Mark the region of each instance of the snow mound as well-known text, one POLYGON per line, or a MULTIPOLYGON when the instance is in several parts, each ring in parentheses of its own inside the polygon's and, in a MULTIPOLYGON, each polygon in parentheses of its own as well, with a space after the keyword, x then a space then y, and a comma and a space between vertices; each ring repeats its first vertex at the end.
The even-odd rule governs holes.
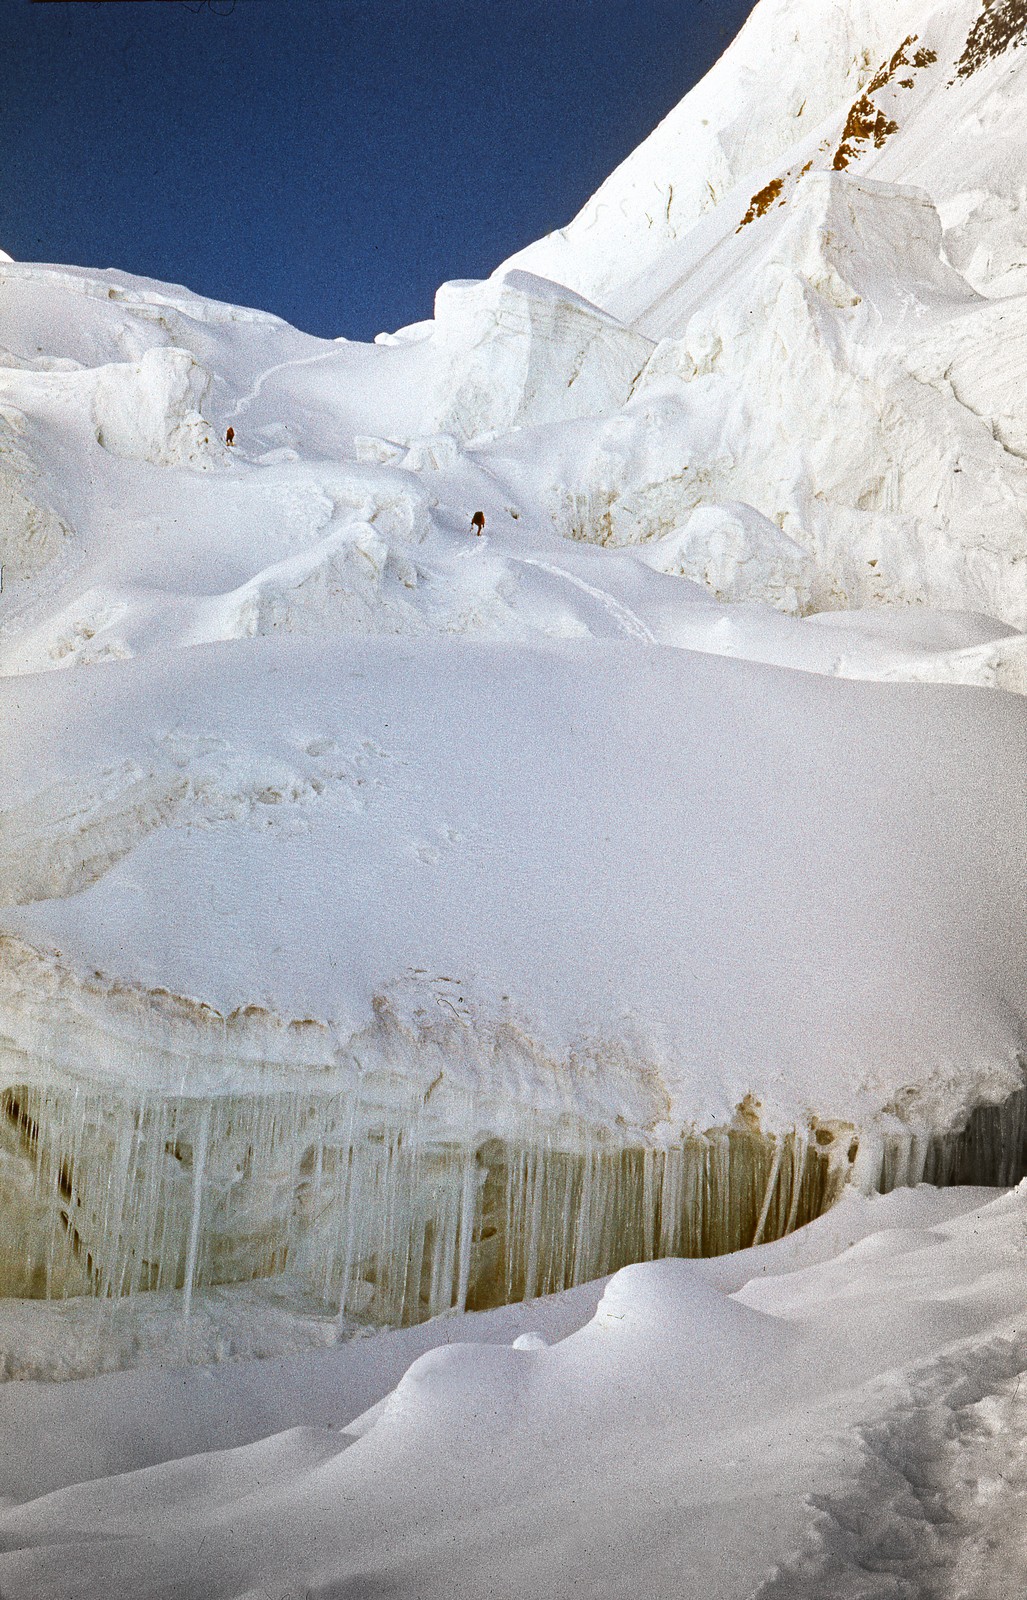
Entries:
POLYGON ((501 1569, 506 1594, 570 1596, 583 1583, 604 1599, 643 1587, 648 1595, 798 1596, 866 1593, 868 1572, 913 1591, 926 1571, 942 1593, 1013 1594, 1022 1566, 1024 1280, 1009 1264, 1020 1254, 1027 1199, 1022 1189, 1001 1198, 982 1190, 848 1200, 790 1241, 715 1262, 646 1262, 568 1297, 433 1324, 270 1363, 225 1363, 211 1371, 157 1369, 66 1385, 5 1384, 0 1408, 10 1445, 3 1458, 0 1578, 12 1600, 94 1594, 112 1583, 130 1600, 179 1585, 220 1598, 265 1590, 472 1597, 485 1592, 501 1569))
POLYGON ((641 559, 655 570, 700 581, 716 598, 731 602, 765 600, 782 612, 799 612, 808 605, 814 563, 804 550, 780 532, 775 525, 746 505, 697 507, 689 515, 683 527, 642 546, 641 559))

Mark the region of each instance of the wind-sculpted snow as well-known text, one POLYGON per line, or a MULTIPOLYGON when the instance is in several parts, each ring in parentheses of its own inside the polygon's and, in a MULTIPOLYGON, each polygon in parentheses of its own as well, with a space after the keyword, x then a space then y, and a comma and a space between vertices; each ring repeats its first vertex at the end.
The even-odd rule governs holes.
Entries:
POLYGON ((870 1201, 853 1195, 797 1237, 715 1262, 668 1261, 635 1265, 577 1295, 364 1339, 289 1362, 231 1364, 203 1373, 157 1369, 67 1385, 6 1384, 0 1406, 9 1447, 1 1464, 0 1583, 12 1600, 45 1594, 59 1600, 115 1589, 125 1599, 179 1591, 227 1598, 252 1592, 415 1596, 570 1595, 583 1586, 605 1598, 643 1589, 660 1600, 908 1593, 1015 1596, 1022 1572, 1022 1430, 1024 1190, 907 1191, 870 1201), (22 1423, 30 1405, 44 1425, 32 1433, 22 1423))

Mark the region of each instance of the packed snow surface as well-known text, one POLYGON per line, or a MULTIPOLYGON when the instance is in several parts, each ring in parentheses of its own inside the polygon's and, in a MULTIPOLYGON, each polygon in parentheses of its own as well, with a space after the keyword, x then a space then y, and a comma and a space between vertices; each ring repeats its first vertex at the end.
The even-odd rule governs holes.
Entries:
MULTIPOLYGON (((831 1213, 783 1241, 714 1261, 645 1263, 563 1296, 381 1335, 275 1361, 170 1370, 167 1365, 58 1385, 6 1384, 0 1392, 5 1452, 0 1467, 0 1589, 12 1600, 163 1596, 416 1597, 640 1594, 670 1600, 921 1595, 1011 1600, 1022 1593, 1023 1551, 1026 1191, 976 1190, 905 1190, 869 1200, 850 1192, 831 1213)), ((0 1335, 10 1350, 18 1319, 2 1312, 0 1335)))
POLYGON ((419 1073, 426 1092, 440 1070, 481 1092, 485 1120, 512 1102, 570 1112, 593 1125, 611 1111, 636 1130, 714 1122, 755 1091, 777 1127, 818 1109, 862 1125, 904 1088, 929 1100, 941 1125, 982 1089, 1016 1089, 1027 949, 1008 935, 1027 899, 1027 761, 1021 697, 959 687, 854 682, 622 641, 587 641, 551 641, 523 651, 504 643, 285 639, 163 652, 93 671, 0 682, 11 764, 0 780, 7 963, 2 981, 9 1048, 163 1092, 246 1085, 248 1063, 277 1021, 280 1062, 419 1073), (157 989, 215 1004, 225 1026, 198 1026, 157 989), (195 1040, 189 1064, 157 1050, 161 1026, 195 1040), (25 944, 46 953, 40 969, 15 958, 25 944), (116 1053, 97 1023, 105 1015, 118 1030, 116 1053))

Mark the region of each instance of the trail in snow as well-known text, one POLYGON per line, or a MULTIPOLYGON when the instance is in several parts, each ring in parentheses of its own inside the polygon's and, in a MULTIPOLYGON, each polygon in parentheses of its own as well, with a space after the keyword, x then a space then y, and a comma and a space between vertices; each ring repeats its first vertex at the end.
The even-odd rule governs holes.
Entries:
POLYGON ((308 357, 296 358, 273 365, 260 373, 250 390, 237 401, 233 410, 225 415, 225 424, 232 422, 245 411, 258 397, 267 381, 282 371, 316 364, 338 354, 338 347, 334 342, 329 349, 308 357))
POLYGON ((812 1497, 815 1519, 805 1550, 778 1569, 759 1591, 760 1600, 900 1600, 1022 1600, 1027 1569, 1027 1526, 1023 1513, 1027 1484, 1027 1333, 1015 1332, 983 1344, 975 1343, 922 1369, 886 1418, 859 1431, 861 1464, 851 1488, 842 1494, 812 1497))
POLYGON ((657 644, 657 639, 643 621, 624 603, 616 600, 609 592, 594 586, 562 568, 535 558, 520 557, 521 565, 531 566, 562 579, 599 602, 611 617, 627 635, 647 643, 657 644))

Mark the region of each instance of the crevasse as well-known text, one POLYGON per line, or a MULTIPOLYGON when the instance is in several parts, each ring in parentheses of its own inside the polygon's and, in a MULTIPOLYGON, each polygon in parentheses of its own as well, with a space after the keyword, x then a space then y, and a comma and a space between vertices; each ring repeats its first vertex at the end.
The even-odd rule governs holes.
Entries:
POLYGON ((351 1092, 319 1094, 300 1089, 225 1096, 133 1098, 55 1074, 7 1088, 0 1098, 3 1200, 6 1218, 0 1285, 3 1293, 52 1297, 81 1293, 106 1297, 159 1289, 195 1287, 285 1273, 349 1318, 382 1324, 409 1323, 455 1308, 478 1309, 566 1288, 631 1262, 669 1255, 710 1255, 779 1236, 817 1215, 836 1195, 856 1150, 845 1130, 824 1124, 775 1136, 762 1133, 752 1112, 743 1109, 730 1126, 685 1135, 669 1145, 641 1144, 573 1121, 521 1112, 515 1132, 487 1135, 473 1097, 464 1101, 462 1126, 449 1114, 443 1129, 420 1101, 386 1108, 351 1092))

